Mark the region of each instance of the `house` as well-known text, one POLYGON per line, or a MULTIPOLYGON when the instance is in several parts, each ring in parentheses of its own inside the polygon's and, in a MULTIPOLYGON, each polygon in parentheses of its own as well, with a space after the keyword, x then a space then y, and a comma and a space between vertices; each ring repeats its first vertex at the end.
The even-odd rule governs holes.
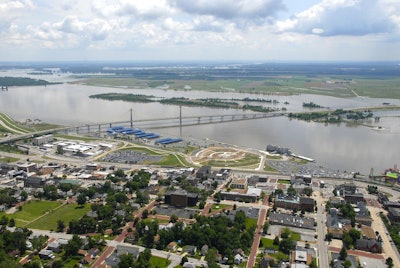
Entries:
POLYGON ((264 254, 260 261, 259 268, 268 268, 271 266, 269 265, 271 260, 273 260, 275 263, 275 258, 272 257, 267 254, 264 254))
POLYGON ((234 264, 238 264, 237 265, 242 263, 244 258, 243 257, 243 256, 238 253, 238 255, 237 253, 234 257, 234 264))
POLYGON ((382 242, 378 241, 374 239, 357 239, 355 247, 356 249, 366 251, 374 253, 382 253, 382 242))
POLYGON ((186 247, 185 245, 184 251, 191 255, 195 255, 197 250, 197 247, 196 246, 188 245, 186 247))
POLYGON ((40 177, 32 176, 33 177, 28 177, 24 179, 24 187, 31 188, 40 188, 44 186, 45 184, 45 179, 40 177))
POLYGON ((201 249, 201 255, 204 256, 207 254, 209 248, 208 245, 206 245, 206 244, 202 246, 201 249))
POLYGON ((344 197, 345 201, 350 203, 352 204, 356 204, 360 202, 365 202, 365 201, 364 197, 362 193, 355 193, 351 194, 345 194, 344 197))
POLYGON ((196 264, 191 262, 185 262, 182 267, 185 268, 196 268, 196 264))
POLYGON ((196 178, 201 179, 208 178, 211 174, 211 166, 203 166, 197 171, 196 176, 196 178))
POLYGON ((50 250, 42 249, 38 254, 41 259, 54 259, 55 257, 52 251, 50 250))
POLYGON ((62 248, 61 250, 60 244, 56 241, 48 243, 47 248, 47 249, 57 253, 61 252, 62 248))
POLYGON ((300 210, 303 210, 309 212, 314 212, 315 208, 315 200, 313 198, 305 197, 300 197, 300 210))
POLYGON ((375 239, 376 237, 375 231, 369 226, 363 225, 362 224, 361 229, 362 238, 367 239, 375 239))
POLYGON ((83 257, 80 261, 81 264, 86 264, 86 265, 91 263, 92 262, 92 258, 90 254, 87 254, 87 255, 83 257))
POLYGON ((172 251, 176 250, 177 246, 177 243, 173 241, 171 242, 167 245, 167 249, 170 251, 172 251))
POLYGON ((131 254, 135 260, 139 255, 140 251, 138 247, 133 246, 121 245, 117 245, 116 251, 118 256, 120 256, 126 254, 131 254))

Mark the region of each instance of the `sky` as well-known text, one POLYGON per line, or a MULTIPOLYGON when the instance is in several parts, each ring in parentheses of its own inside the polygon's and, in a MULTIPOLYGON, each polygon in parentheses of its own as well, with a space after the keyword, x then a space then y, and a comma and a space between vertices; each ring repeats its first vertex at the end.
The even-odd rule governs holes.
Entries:
POLYGON ((0 61, 148 61, 257 61, 400 61, 400 0, 394 0, 55 0, 0 0, 0 61))

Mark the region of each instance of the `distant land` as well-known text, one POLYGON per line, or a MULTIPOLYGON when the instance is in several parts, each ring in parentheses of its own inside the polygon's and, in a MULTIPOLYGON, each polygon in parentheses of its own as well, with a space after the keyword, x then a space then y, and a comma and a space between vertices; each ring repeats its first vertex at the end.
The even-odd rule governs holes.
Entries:
POLYGON ((191 62, 84 62, 16 63, 10 63, 2 62, 0 66, 0 70, 7 74, 7 70, 14 69, 30 69, 29 76, 34 77, 38 76, 67 74, 76 78, 76 82, 89 85, 123 88, 157 88, 167 90, 195 90, 265 94, 309 94, 324 95, 345 98, 364 96, 364 97, 400 99, 400 64, 396 62, 365 62, 354 63, 350 62, 338 63, 304 63, 299 62, 287 63, 277 63, 191 62))

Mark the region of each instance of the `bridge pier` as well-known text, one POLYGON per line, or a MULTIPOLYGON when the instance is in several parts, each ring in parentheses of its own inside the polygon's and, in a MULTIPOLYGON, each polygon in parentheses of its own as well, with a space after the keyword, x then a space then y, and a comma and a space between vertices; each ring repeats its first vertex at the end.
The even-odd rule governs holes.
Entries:
POLYGON ((198 117, 197 123, 200 124, 201 117, 198 117))
POLYGON ((209 122, 212 122, 212 118, 214 117, 210 116, 209 118, 209 122))
POLYGON ((220 119, 221 122, 225 121, 224 120, 224 116, 222 115, 220 119))
POLYGON ((90 133, 90 125, 87 125, 87 132, 90 133))
POLYGON ((79 133, 79 127, 76 127, 76 133, 79 133))

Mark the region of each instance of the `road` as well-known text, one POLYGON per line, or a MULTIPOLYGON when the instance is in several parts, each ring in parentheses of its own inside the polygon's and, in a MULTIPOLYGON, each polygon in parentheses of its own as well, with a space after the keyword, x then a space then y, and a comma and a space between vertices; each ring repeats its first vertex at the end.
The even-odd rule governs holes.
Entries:
POLYGON ((320 195, 320 193, 317 194, 317 200, 316 198, 318 208, 317 211, 316 219, 317 223, 318 245, 318 253, 319 257, 318 260, 319 266, 320 268, 324 268, 329 267, 328 252, 328 248, 325 240, 326 230, 326 223, 325 225, 326 220, 323 202, 323 200, 320 195))
POLYGON ((265 196, 265 197, 263 201, 263 206, 260 211, 258 219, 257 226, 253 240, 253 242, 246 267, 247 268, 251 268, 255 266, 255 263, 261 238, 262 232, 263 232, 263 228, 266 218, 267 211, 268 207, 267 208, 268 200, 268 196, 265 196))

